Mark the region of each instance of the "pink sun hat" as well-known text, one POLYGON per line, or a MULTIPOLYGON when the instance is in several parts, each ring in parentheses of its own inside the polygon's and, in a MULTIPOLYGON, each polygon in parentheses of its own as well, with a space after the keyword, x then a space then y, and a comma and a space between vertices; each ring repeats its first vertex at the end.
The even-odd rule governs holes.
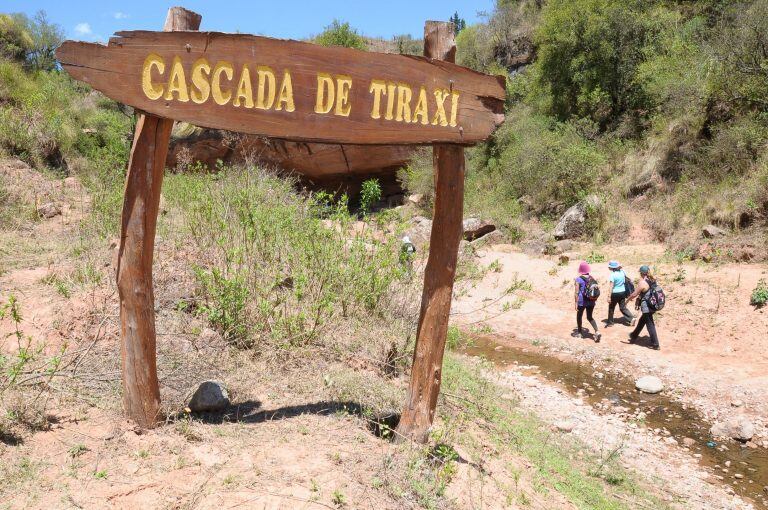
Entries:
POLYGON ((590 273, 591 271, 590 265, 585 261, 582 261, 579 265, 578 271, 580 275, 585 275, 590 273))

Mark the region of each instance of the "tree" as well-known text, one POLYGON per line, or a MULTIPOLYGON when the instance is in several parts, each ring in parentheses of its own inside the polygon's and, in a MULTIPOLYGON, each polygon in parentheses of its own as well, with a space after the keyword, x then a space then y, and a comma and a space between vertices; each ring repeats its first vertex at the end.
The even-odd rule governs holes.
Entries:
POLYGON ((400 54, 417 55, 423 55, 423 40, 414 38, 410 35, 404 34, 402 35, 397 35, 393 37, 393 41, 396 52, 400 54))
POLYGON ((25 17, 17 15, 0 14, 0 57, 19 62, 25 61, 28 53, 32 49, 33 43, 32 38, 27 30, 27 25, 25 17))
POLYGON ((549 91, 552 113, 563 121, 573 117, 589 118, 603 130, 609 128, 625 115, 636 116, 647 107, 648 97, 638 78, 638 68, 645 61, 649 44, 656 29, 644 11, 641 0, 550 0, 542 10, 542 21, 535 34, 538 51, 537 75, 539 84, 549 91))
POLYGON ((365 40, 355 29, 351 28, 349 22, 344 22, 334 19, 331 25, 327 26, 324 31, 315 38, 316 43, 323 46, 339 46, 364 50, 367 48, 365 40))
POLYGON ((32 36, 33 44, 30 52, 27 57, 27 61, 32 68, 39 70, 51 70, 56 69, 55 50, 65 39, 63 30, 60 26, 54 23, 50 23, 45 12, 41 10, 28 22, 28 30, 32 36))
POLYGON ((449 21, 453 23, 454 27, 455 35, 458 35, 466 26, 466 21, 462 18, 459 17, 458 12, 455 12, 453 16, 449 18, 449 21))

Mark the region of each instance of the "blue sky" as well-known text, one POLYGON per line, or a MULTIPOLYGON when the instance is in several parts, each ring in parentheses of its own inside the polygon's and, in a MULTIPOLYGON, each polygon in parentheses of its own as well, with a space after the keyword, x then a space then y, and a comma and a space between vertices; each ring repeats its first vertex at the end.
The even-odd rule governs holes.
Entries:
POLYGON ((251 33, 275 37, 301 39, 318 33, 335 18, 349 23, 365 35, 387 37, 399 34, 423 35, 424 20, 447 20, 455 11, 470 24, 479 20, 478 13, 492 11, 495 0, 326 0, 228 1, 176 0, 167 4, 151 0, 112 1, 20 0, 4 0, 0 5, 0 12, 21 12, 31 15, 40 10, 46 11, 50 20, 62 26, 68 38, 93 41, 106 41, 116 30, 146 29, 160 31, 168 8, 173 5, 182 5, 203 15, 201 30, 251 33))

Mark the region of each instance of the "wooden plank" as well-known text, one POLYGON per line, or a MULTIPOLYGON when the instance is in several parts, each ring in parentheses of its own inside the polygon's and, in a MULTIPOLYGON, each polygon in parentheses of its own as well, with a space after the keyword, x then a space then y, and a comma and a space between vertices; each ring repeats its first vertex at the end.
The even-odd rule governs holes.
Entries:
MULTIPOLYGON (((154 243, 163 173, 173 121, 139 113, 128 168, 122 216, 120 247, 118 252, 117 281, 120 304, 121 334, 121 351, 124 406, 127 416, 143 428, 154 427, 159 417, 160 397, 156 365, 156 336, 152 271, 154 243)), ((169 10, 164 30, 194 30, 200 27, 201 16, 178 6, 169 10)))
POLYGON ((486 139, 502 120, 505 94, 504 78, 485 75, 449 62, 421 57, 377 53, 248 35, 207 32, 171 32, 128 31, 117 33, 107 45, 67 41, 57 50, 56 57, 69 74, 118 101, 162 117, 190 122, 196 125, 299 141, 363 144, 417 144, 450 143, 470 145, 486 139))
MULTIPOLYGON (((434 214, 430 240, 430 249, 425 274, 422 300, 412 367, 411 378, 406 404, 397 428, 396 438, 400 441, 408 439, 423 443, 428 440, 429 431, 432 425, 441 383, 442 365, 446 340, 459 245, 462 237, 463 206, 465 161, 463 147, 455 145, 436 145, 433 150, 433 163, 435 175, 435 195, 434 214)), ((436 58, 455 59, 455 49, 453 23, 432 22, 425 24, 425 55, 436 58)))

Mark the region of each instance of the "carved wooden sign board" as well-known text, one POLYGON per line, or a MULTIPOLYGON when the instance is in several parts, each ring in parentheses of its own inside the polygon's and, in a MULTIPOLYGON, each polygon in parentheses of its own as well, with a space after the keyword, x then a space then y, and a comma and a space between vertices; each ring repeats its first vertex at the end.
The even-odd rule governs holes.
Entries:
POLYGON ((420 57, 377 53, 248 35, 190 31, 180 32, 127 31, 117 33, 107 45, 67 41, 56 51, 56 57, 71 76, 86 83, 113 99, 148 113, 201 126, 293 140, 356 144, 423 144, 446 143, 470 145, 486 139, 503 119, 505 89, 503 77, 490 76, 444 61, 420 57))
POLYGON ((120 305, 123 398, 126 414, 142 427, 154 427, 160 420, 160 392, 157 372, 155 317, 152 271, 155 232, 168 145, 174 121, 289 140, 349 144, 432 144, 435 176, 434 216, 407 402, 396 431, 396 437, 425 441, 433 420, 438 394, 462 221, 465 162, 463 147, 486 139, 503 119, 505 80, 455 65, 454 25, 430 20, 425 25, 425 57, 383 54, 247 35, 198 32, 202 16, 181 7, 170 8, 163 32, 143 31, 120 32, 106 45, 67 41, 55 53, 66 72, 115 100, 137 108, 137 120, 127 172, 116 274, 120 305))

